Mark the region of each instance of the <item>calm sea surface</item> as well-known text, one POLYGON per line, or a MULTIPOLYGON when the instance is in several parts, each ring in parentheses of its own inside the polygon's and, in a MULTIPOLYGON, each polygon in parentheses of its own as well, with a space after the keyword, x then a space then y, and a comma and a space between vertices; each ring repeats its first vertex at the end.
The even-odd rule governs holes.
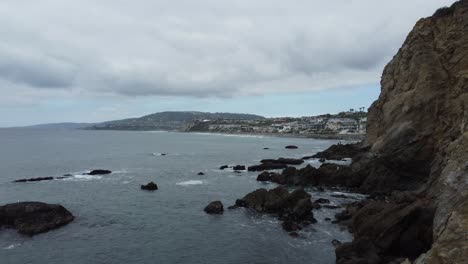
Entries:
MULTIPOLYGON (((75 221, 65 227, 31 238, 22 236, 11 230, 0 230, 0 264, 109 263, 330 263, 335 262, 334 249, 330 241, 334 239, 345 241, 352 239, 350 234, 323 219, 333 216, 338 210, 322 209, 313 212, 319 222, 302 231, 299 238, 293 238, 283 231, 278 221, 272 216, 255 214, 243 209, 229 211, 217 216, 204 214, 203 208, 212 200, 221 200, 226 207, 233 204, 235 200, 258 188, 272 188, 277 185, 256 182, 257 173, 222 171, 217 168, 222 165, 256 165, 261 159, 284 157, 299 158, 324 149, 337 141, 323 140, 177 133, 25 129, 0 129, 0 205, 20 201, 39 201, 62 204, 76 216, 75 221), (30 183, 11 183, 14 179, 63 175, 69 173, 75 175, 69 179, 30 183), (93 169, 111 169, 114 173, 103 176, 84 176, 80 174, 93 169), (140 191, 140 185, 154 180, 161 188, 154 192, 140 191), (288 150, 283 147, 292 144, 300 147, 296 150, 288 150), (205 176, 198 176, 197 172, 204 172, 205 176), (168 153, 164 157, 158 153, 168 153)), ((330 196, 330 192, 316 192, 310 189, 313 199, 330 196)), ((347 201, 331 197, 332 202, 339 204, 347 201)), ((310 164, 318 167, 319 162, 312 160, 310 164)))

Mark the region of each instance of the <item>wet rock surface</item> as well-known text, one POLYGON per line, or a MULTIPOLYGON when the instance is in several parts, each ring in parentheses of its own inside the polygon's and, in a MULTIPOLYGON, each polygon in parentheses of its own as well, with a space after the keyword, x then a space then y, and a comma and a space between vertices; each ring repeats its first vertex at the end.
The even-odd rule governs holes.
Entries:
POLYGON ((239 207, 243 207, 248 208, 260 213, 275 214, 279 219, 283 221, 282 226, 287 232, 300 230, 304 226, 316 222, 312 214, 313 205, 310 199, 310 195, 302 189, 298 189, 290 193, 284 187, 279 187, 269 190, 259 189, 248 194, 241 199, 236 200, 236 205, 239 207))
POLYGON ((48 204, 40 202, 20 202, 18 203, 8 204, 0 207, 0 227, 12 228, 17 230, 20 233, 26 235, 31 236, 46 232, 58 228, 67 224, 74 220, 74 216, 66 209, 63 206, 55 204, 48 204))
POLYGON ((19 183, 26 182, 30 182, 47 181, 53 180, 56 178, 52 177, 38 177, 36 178, 20 179, 14 181, 12 182, 19 183))
POLYGON ((224 210, 223 203, 222 205, 221 201, 216 201, 212 202, 205 207, 204 210, 207 214, 223 214, 224 210))
POLYGON ((261 163, 265 164, 266 163, 280 164, 291 165, 299 165, 303 163, 305 161, 301 159, 285 158, 280 158, 278 159, 267 159, 261 160, 261 163))
POLYGON ((284 169, 288 167, 288 166, 284 164, 268 163, 262 163, 264 164, 250 166, 248 167, 248 171, 258 171, 273 170, 284 169))
POLYGON ((93 170, 90 172, 85 174, 88 175, 105 175, 110 174, 113 172, 109 170, 97 169, 98 170, 93 170))
POLYGON ((156 183, 152 182, 149 183, 145 185, 141 185, 141 190, 145 190, 150 191, 158 190, 158 185, 156 183))

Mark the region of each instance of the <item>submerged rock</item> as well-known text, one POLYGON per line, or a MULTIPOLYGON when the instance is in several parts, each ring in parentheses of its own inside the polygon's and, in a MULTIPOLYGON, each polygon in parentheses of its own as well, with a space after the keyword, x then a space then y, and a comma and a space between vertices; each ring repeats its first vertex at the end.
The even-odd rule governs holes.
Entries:
POLYGON ((103 175, 110 174, 113 172, 109 170, 97 169, 98 170, 93 170, 90 172, 85 174, 88 175, 103 175))
POLYGON ((221 165, 219 169, 222 170, 226 169, 230 166, 226 165, 223 165, 222 167, 221 165))
POLYGON ((202 176, 206 174, 202 172, 201 173, 200 171, 197 175, 202 176))
POLYGON ((242 165, 237 165, 233 167, 233 170, 237 171, 241 171, 246 170, 246 167, 242 165))
MULTIPOLYGON (((209 214, 223 214, 224 210, 223 205, 220 201, 214 201, 207 205, 204 209, 205 212, 209 214)), ((230 207, 229 209, 231 209, 230 207)))
POLYGON ((151 191, 158 190, 158 187, 156 183, 152 182, 149 183, 145 185, 141 185, 141 189, 144 190, 145 190, 151 191))
POLYGON ((25 182, 29 182, 46 181, 53 180, 56 178, 52 177, 40 177, 36 178, 22 179, 19 179, 12 182, 18 183, 25 182))
POLYGON ((298 147, 294 145, 289 145, 284 147, 287 149, 298 149, 298 147))
POLYGON ((74 220, 74 216, 66 209, 63 206, 55 204, 48 204, 40 202, 20 202, 18 203, 8 204, 0 207, 0 228, 4 227, 16 229, 19 233, 31 236, 58 228, 71 222, 74 220))

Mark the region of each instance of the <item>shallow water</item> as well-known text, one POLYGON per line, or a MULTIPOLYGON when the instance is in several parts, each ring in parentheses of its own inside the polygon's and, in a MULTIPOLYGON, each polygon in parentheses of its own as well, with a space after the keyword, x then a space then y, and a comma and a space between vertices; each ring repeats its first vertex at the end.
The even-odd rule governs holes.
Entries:
MULTIPOLYGON (((335 263, 334 249, 330 242, 334 239, 345 241, 352 239, 350 234, 323 219, 332 216, 340 210, 321 209, 313 212, 319 222, 301 231, 299 238, 293 238, 283 231, 278 221, 272 216, 255 214, 243 209, 227 211, 222 215, 207 215, 202 210, 212 200, 221 200, 226 207, 233 204, 235 200, 258 188, 272 188, 277 185, 260 183, 255 180, 258 173, 245 172, 238 174, 230 170, 219 171, 220 165, 253 165, 262 159, 283 157, 298 158, 324 149, 336 141, 330 140, 320 140, 248 136, 193 134, 161 132, 138 132, 22 129, 0 129, 0 204, 22 201, 39 201, 62 204, 76 216, 75 221, 65 227, 31 238, 22 236, 11 230, 0 230, 0 264, 19 263, 244 263, 335 263), (63 180, 26 183, 10 183, 14 179, 63 175, 69 173, 74 176, 63 180), (113 174, 98 176, 81 175, 82 173, 97 168, 113 170, 113 174), (140 191, 140 185, 154 180, 160 189, 153 192, 140 191), (283 148, 287 145, 296 145, 300 148, 292 151, 283 148), (198 172, 206 173, 199 177, 198 172)), ((344 203, 343 199, 331 197, 329 192, 316 192, 310 190, 314 199, 322 197, 328 198, 335 204, 344 203)), ((308 164, 319 166, 318 161, 309 159, 308 164)))

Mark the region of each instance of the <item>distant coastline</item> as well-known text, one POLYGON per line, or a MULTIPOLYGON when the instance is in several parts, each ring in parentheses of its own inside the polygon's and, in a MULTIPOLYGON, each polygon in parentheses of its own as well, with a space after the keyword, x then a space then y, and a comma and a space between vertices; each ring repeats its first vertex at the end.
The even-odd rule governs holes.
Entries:
MULTIPOLYGON (((260 136, 276 137, 291 138, 297 138, 312 139, 335 140, 358 141, 364 139, 365 135, 363 134, 307 134, 285 133, 252 133, 232 132, 228 133, 224 132, 179 132, 182 133, 193 133, 198 134, 217 135, 237 135, 260 136)), ((167 131, 170 132, 178 132, 176 131, 167 131)))

